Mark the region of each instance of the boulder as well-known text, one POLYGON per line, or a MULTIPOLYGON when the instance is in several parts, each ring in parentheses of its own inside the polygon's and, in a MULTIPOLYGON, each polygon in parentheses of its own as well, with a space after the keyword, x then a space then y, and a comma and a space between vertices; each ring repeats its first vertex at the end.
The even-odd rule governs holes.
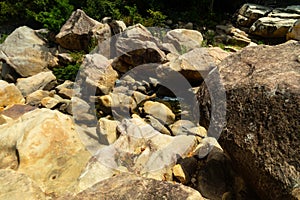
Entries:
POLYGON ((84 11, 78 9, 73 12, 69 19, 67 21, 62 27, 60 31, 56 36, 56 42, 64 48, 67 49, 81 51, 79 50, 89 51, 91 47, 92 40, 93 36, 96 40, 96 42, 100 42, 110 38, 111 36, 111 32, 110 28, 108 24, 103 24, 93 19, 86 15, 84 11))
POLYGON ((203 199, 200 193, 193 189, 184 185, 180 184, 163 181, 154 180, 154 179, 140 177, 130 173, 123 173, 113 177, 100 182, 85 190, 75 195, 70 195, 63 197, 59 198, 59 200, 84 200, 113 199, 117 200, 126 199, 146 199, 148 200, 163 199, 194 200, 201 200, 203 199))
POLYGON ((41 72, 30 77, 26 78, 21 78, 17 79, 17 83, 16 85, 25 97, 30 94, 38 90, 50 90, 55 87, 56 82, 56 78, 51 71, 47 72, 41 72))
MULTIPOLYGON (((25 26, 23 26, 18 28, 8 36, 4 42, 0 47, 0 59, 4 64, 2 64, 2 72, 9 70, 4 68, 13 68, 18 75, 12 74, 10 75, 15 77, 13 78, 22 77, 28 77, 39 73, 44 71, 48 71, 48 67, 53 67, 57 65, 58 59, 52 55, 51 50, 47 46, 46 42, 40 38, 36 35, 35 31, 25 26)), ((2 73, 2 77, 6 78, 7 74, 2 73)))
POLYGON ((263 17, 259 19, 250 27, 249 33, 255 35, 267 38, 285 38, 287 33, 288 33, 289 28, 293 26, 293 24, 298 20, 296 19, 282 18, 274 17, 276 18, 270 17, 263 17))
MULTIPOLYGON (((225 59, 219 64, 220 78, 226 90, 227 104, 227 114, 226 112, 227 124, 219 139, 220 143, 226 152, 228 152, 234 165, 245 179, 255 190, 261 199, 295 199, 299 198, 300 159, 299 149, 300 137, 299 133, 300 127, 299 122, 300 114, 299 110, 300 104, 299 92, 300 80, 298 55, 300 51, 300 43, 293 41, 275 46, 267 46, 261 45, 253 47, 248 47, 237 53, 225 59)), ((200 88, 198 95, 199 104, 201 113, 206 113, 211 104, 209 100, 207 88, 203 84, 200 88)), ((202 115, 199 123, 208 128, 209 115, 202 115)), ((206 84, 214 84, 214 79, 208 79, 206 84)))
POLYGON ((240 8, 237 14, 237 24, 240 26, 245 27, 249 27, 256 21, 260 18, 264 16, 272 10, 273 9, 265 6, 264 6, 253 4, 246 3, 240 8))
POLYGON ((300 41, 300 20, 299 18, 289 30, 287 34, 286 39, 288 40, 292 39, 300 41))
MULTIPOLYGON (((169 66, 166 66, 166 67, 170 67, 170 69, 180 73, 187 79, 192 86, 199 86, 204 79, 212 68, 216 63, 217 59, 213 56, 210 54, 213 54, 211 50, 208 51, 206 48, 196 48, 180 56, 176 59, 170 62, 169 66)), ((165 67, 163 65, 162 68, 165 67)))
POLYGON ((79 76, 78 78, 84 80, 82 81, 84 85, 81 86, 83 90, 82 92, 89 91, 92 89, 94 92, 93 96, 97 92, 101 94, 108 94, 112 89, 118 77, 118 73, 113 69, 111 65, 111 61, 109 60, 105 57, 99 54, 87 54, 81 66, 81 68, 79 72, 79 76))
POLYGON ((17 166, 17 171, 26 174, 40 186, 45 193, 49 194, 51 193, 56 196, 65 195, 68 191, 71 192, 72 185, 76 183, 77 179, 89 160, 90 156, 83 145, 79 136, 75 129, 75 125, 72 118, 59 112, 46 109, 37 109, 25 114, 13 122, 2 125, 1 130, 0 147, 4 153, 7 152, 6 156, 0 156, 1 164, 9 157, 14 158, 10 163, 6 162, 7 164, 5 168, 10 167, 14 159, 17 166))
POLYGON ((1 200, 12 199, 22 199, 27 200, 25 199, 36 200, 46 200, 45 194, 44 194, 42 190, 36 182, 35 182, 26 175, 12 170, 5 170, 1 169, 0 172, 0 198, 1 200))
POLYGON ((127 28, 121 35, 117 37, 115 47, 116 45, 116 52, 114 57, 117 57, 113 65, 115 69, 123 73, 127 72, 127 71, 136 66, 148 63, 160 63, 165 60, 165 56, 164 52, 159 49, 158 44, 159 43, 157 38, 153 37, 151 33, 143 26, 139 24, 127 28))
POLYGON ((202 41, 203 41, 203 37, 201 33, 195 30, 181 29, 173 29, 175 30, 168 31, 166 35, 163 40, 165 43, 169 43, 173 44, 179 53, 182 54, 194 49, 197 48, 201 47, 202 41))
POLYGON ((22 104, 25 103, 25 100, 20 91, 14 84, 10 84, 5 81, 1 80, 0 81, 0 109, 7 106, 11 106, 15 104, 20 103, 22 104))

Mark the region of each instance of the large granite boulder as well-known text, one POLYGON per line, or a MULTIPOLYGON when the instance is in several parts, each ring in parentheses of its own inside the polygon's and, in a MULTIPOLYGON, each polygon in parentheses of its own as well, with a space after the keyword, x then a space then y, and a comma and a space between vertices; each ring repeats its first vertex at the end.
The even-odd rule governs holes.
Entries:
POLYGON ((82 78, 82 83, 85 84, 81 87, 86 88, 90 88, 94 90, 96 93, 96 90, 102 94, 108 94, 112 89, 118 77, 118 73, 112 68, 110 60, 100 54, 87 54, 84 59, 79 72, 78 80, 82 78))
POLYGON ((30 28, 25 26, 23 26, 18 28, 8 36, 4 42, 0 47, 0 61, 2 61, 2 71, 1 76, 5 79, 10 77, 8 76, 21 77, 28 77, 34 75, 43 71, 48 71, 48 67, 52 67, 57 65, 58 59, 52 55, 51 51, 44 40, 37 36, 36 32, 30 28), (17 73, 16 76, 12 71, 12 70, 17 73))
MULTIPOLYGON (((227 100, 227 124, 221 135, 219 140, 224 150, 228 152, 232 159, 233 164, 262 199, 300 199, 299 187, 300 175, 300 156, 299 152, 300 140, 300 125, 299 121, 300 117, 300 86, 299 60, 300 42, 294 42, 285 43, 277 46, 264 46, 248 47, 237 53, 224 59, 219 65, 220 77, 225 87, 227 100)), ((203 84, 200 88, 198 95, 201 113, 206 112, 211 107, 207 87, 203 84)), ((200 117, 200 123, 207 128, 209 119, 208 114, 200 117)), ((214 79, 207 77, 206 84, 215 84, 214 79)), ((218 108, 214 111, 219 112, 218 108)))
POLYGON ((63 197, 59 198, 59 200, 87 200, 110 199, 118 200, 125 199, 145 199, 149 200, 164 199, 193 200, 200 200, 204 199, 199 192, 189 187, 185 186, 181 184, 176 184, 165 181, 160 181, 148 178, 140 177, 130 173, 123 173, 113 177, 100 182, 85 190, 75 195, 70 195, 63 197))
POLYGON ((201 33, 195 30, 181 29, 175 29, 167 32, 166 36, 162 40, 166 43, 170 43, 174 45, 178 52, 182 54, 187 52, 195 48, 200 48, 203 40, 203 37, 201 33))
POLYGON ((64 195, 68 192, 72 191, 71 186, 77 183, 77 179, 80 175, 86 164, 91 156, 82 143, 81 138, 75 129, 75 125, 70 116, 62 114, 58 111, 54 111, 46 109, 37 109, 26 113, 16 120, 2 125, 0 127, 1 132, 0 143, 1 155, 0 153, 1 168, 11 168, 15 169, 19 172, 27 175, 39 185, 47 194, 51 194, 55 196, 64 195))
POLYGON ((84 11, 78 9, 73 12, 69 19, 67 21, 62 27, 60 31, 56 36, 56 42, 64 48, 71 50, 79 50, 77 51, 83 50, 87 51, 90 50, 92 44, 91 43, 92 38, 96 38, 96 41, 101 42, 111 37, 111 30, 108 24, 103 24, 93 19, 86 15, 84 11))
POLYGON ((159 42, 158 39, 153 36, 150 31, 140 24, 136 24, 136 25, 129 27, 116 38, 115 48, 115 52, 112 53, 112 57, 117 57, 117 58, 113 65, 115 69, 123 73, 127 72, 127 71, 136 66, 148 63, 162 63, 165 59, 165 55, 163 51, 158 47, 159 42))

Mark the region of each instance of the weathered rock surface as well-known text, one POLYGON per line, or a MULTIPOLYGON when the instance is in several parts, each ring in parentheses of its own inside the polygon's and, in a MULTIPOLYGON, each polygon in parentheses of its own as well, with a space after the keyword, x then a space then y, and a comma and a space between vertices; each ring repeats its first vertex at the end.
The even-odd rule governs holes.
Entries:
MULTIPOLYGON (((299 92, 300 79, 298 58, 300 50, 300 42, 288 42, 284 44, 276 46, 263 46, 249 47, 236 54, 225 59, 219 64, 220 76, 226 90, 227 102, 227 125, 222 134, 219 140, 224 149, 228 152, 232 159, 233 163, 246 180, 256 191, 261 199, 295 199, 299 198, 299 193, 294 192, 299 188, 300 172, 299 142, 300 138, 299 109, 300 105, 299 92)), ((201 112, 206 112, 210 104, 207 100, 207 91, 201 87, 198 94, 201 107, 201 112)), ((205 114, 199 122, 207 127, 205 114)), ((208 84, 214 84, 207 79, 208 84)))
POLYGON ((294 25, 289 29, 289 33, 288 31, 286 38, 287 36, 287 40, 288 40, 292 39, 300 41, 300 19, 298 20, 294 23, 294 25))
POLYGON ((249 39, 249 37, 247 33, 237 28, 230 24, 226 24, 228 25, 218 25, 216 26, 216 30, 219 35, 215 36, 214 39, 218 42, 230 45, 241 46, 239 47, 244 47, 250 44, 251 43, 251 39, 249 39))
POLYGON ((143 176, 153 178, 159 180, 172 180, 172 174, 171 167, 176 164, 176 159, 180 156, 185 157, 192 149, 195 145, 195 137, 184 135, 173 137, 162 134, 138 117, 136 117, 129 120, 125 119, 119 124, 117 128, 120 135, 116 141, 111 145, 102 148, 96 153, 96 157, 101 164, 121 172, 134 172, 143 176))
POLYGON ((158 42, 157 38, 153 37, 151 33, 145 27, 139 24, 129 27, 118 37, 115 45, 116 47, 116 51, 115 53, 118 58, 115 62, 114 67, 117 70, 121 72, 126 72, 133 67, 143 64, 148 63, 161 63, 165 58, 164 52, 160 50, 158 46, 157 47, 158 42))
POLYGON ((0 169, 0 199, 3 200, 11 199, 38 200, 44 200, 46 199, 45 195, 37 183, 30 179, 27 175, 11 170, 6 170, 0 169))
POLYGON ((1 80, 0 81, 0 109, 7 106, 11 106, 18 103, 25 103, 25 100, 20 91, 14 84, 10 84, 5 81, 1 80))
POLYGON ((38 90, 50 90, 55 86, 56 82, 56 78, 51 71, 47 72, 41 72, 37 74, 27 78, 21 78, 17 79, 17 83, 16 85, 25 97, 30 94, 38 90))
POLYGON ((164 181, 160 181, 148 178, 144 178, 128 173, 123 173, 113 177, 100 182, 87 189, 76 195, 72 196, 71 195, 64 197, 60 198, 60 200, 68 199, 69 200, 84 200, 113 199, 117 200, 126 199, 145 199, 149 200, 164 199, 192 200, 201 200, 203 199, 200 193, 193 189, 183 185, 179 184, 175 184, 168 182, 164 181))
POLYGON ((201 33, 195 30, 181 29, 173 29, 175 30, 168 31, 166 35, 163 40, 164 42, 173 44, 179 53, 183 54, 195 48, 200 48, 203 40, 203 37, 201 33))
POLYGON ((95 94, 97 90, 102 94, 108 94, 112 89, 118 77, 118 73, 113 69, 111 65, 111 61, 109 60, 105 57, 99 54, 87 54, 82 64, 79 75, 85 85, 81 86, 87 89, 91 87, 94 91, 94 95, 95 94))
POLYGON ((287 33, 288 33, 289 28, 293 26, 297 19, 289 19, 274 17, 276 18, 270 17, 263 17, 259 19, 251 26, 249 31, 251 34, 261 36, 267 38, 285 38, 287 33))
POLYGON ((88 51, 90 46, 91 38, 94 37, 98 40, 101 41, 105 40, 111 37, 111 32, 110 28, 108 24, 103 24, 93 19, 86 15, 84 11, 78 9, 73 12, 69 19, 67 21, 62 27, 60 31, 56 36, 56 42, 64 48, 72 50, 83 50, 88 51))
POLYGON ((212 68, 215 65, 218 60, 219 62, 218 58, 214 58, 217 56, 213 56, 213 52, 212 50, 208 50, 205 48, 196 48, 180 56, 176 59, 170 62, 169 67, 173 70, 182 74, 189 82, 192 86, 199 86, 212 68))
POLYGON ((5 74, 5 72, 10 70, 6 68, 13 68, 19 75, 11 74, 11 76, 15 76, 15 78, 19 76, 26 77, 34 75, 43 71, 48 71, 47 67, 52 67, 57 65, 58 59, 52 55, 51 50, 47 46, 45 41, 40 38, 36 35, 35 31, 25 26, 23 26, 18 28, 7 37, 5 41, 0 47, 0 60, 7 64, 2 66, 2 77, 6 78, 5 77, 9 74, 5 74))
POLYGON ((2 164, 8 157, 12 158, 10 162, 6 162, 6 166, 0 166, 3 168, 12 168, 14 163, 17 165, 17 171, 26 174, 40 186, 47 194, 60 195, 66 194, 69 188, 76 183, 77 179, 90 157, 90 155, 82 144, 78 134, 75 130, 74 123, 70 117, 59 112, 46 109, 36 109, 36 110, 26 113, 14 122, 5 124, 0 127, 1 131, 1 140, 0 144, 2 153, 7 152, 7 155, 2 155, 0 159, 2 164))
POLYGON ((255 21, 264 16, 273 9, 271 9, 271 8, 259 5, 253 4, 247 4, 249 3, 245 4, 239 9, 237 16, 237 24, 240 26, 246 27, 250 27, 255 21))
POLYGON ((154 117, 159 120, 163 123, 168 125, 174 122, 175 120, 175 116, 171 109, 169 108, 165 105, 163 103, 150 101, 146 101, 143 108, 145 112, 146 113, 154 117))
POLYGON ((27 94, 26 100, 26 104, 33 106, 40 106, 41 104, 41 100, 46 97, 49 97, 50 96, 50 92, 49 91, 41 90, 37 90, 32 93, 28 95, 27 94))

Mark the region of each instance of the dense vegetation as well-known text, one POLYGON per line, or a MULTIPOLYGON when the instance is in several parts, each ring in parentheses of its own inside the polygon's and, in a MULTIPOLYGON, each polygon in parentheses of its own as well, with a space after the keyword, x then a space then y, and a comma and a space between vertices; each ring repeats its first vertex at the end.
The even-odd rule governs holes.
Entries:
POLYGON ((100 21, 104 17, 110 16, 116 19, 123 19, 128 25, 136 23, 141 23, 147 26, 164 26, 167 20, 187 22, 192 22, 198 25, 213 26, 218 22, 224 18, 224 13, 229 12, 233 12, 243 3, 248 2, 271 5, 275 3, 280 5, 297 3, 298 0, 247 0, 190 0, 186 1, 180 0, 174 0, 170 1, 164 0, 71 0, 73 1, 65 0, 0 0, 0 24, 4 25, 17 23, 18 24, 25 24, 36 28, 45 27, 53 31, 58 32, 60 28, 74 10, 78 8, 82 9, 90 16, 95 19, 100 21))
POLYGON ((297 4, 297 0, 210 0, 190 0, 186 1, 180 0, 174 0, 170 1, 164 0, 71 0, 73 1, 65 0, 0 0, 0 24, 4 25, 17 23, 29 25, 37 27, 45 27, 56 32, 67 19, 74 10, 78 8, 82 9, 90 16, 95 19, 100 20, 104 17, 109 16, 115 19, 123 19, 129 25, 135 23, 142 23, 147 26, 163 26, 167 20, 190 22, 200 25, 213 26, 223 18, 225 12, 234 12, 238 7, 247 2, 271 5, 275 4, 284 6, 285 5, 297 4))

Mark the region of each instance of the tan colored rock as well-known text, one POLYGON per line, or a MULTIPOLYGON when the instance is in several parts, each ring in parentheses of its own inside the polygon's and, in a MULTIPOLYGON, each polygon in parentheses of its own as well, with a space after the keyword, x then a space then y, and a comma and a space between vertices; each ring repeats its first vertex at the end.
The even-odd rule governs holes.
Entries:
POLYGON ((25 97, 26 96, 38 90, 49 90, 53 88, 56 83, 56 78, 51 71, 47 72, 41 72, 30 77, 26 78, 21 78, 17 79, 17 83, 16 85, 22 93, 25 97))
POLYGON ((103 24, 93 19, 86 15, 84 11, 78 9, 73 12, 69 19, 67 21, 62 27, 60 31, 56 36, 56 40, 58 44, 59 44, 64 48, 72 50, 83 50, 88 51, 92 36, 97 40, 102 41, 111 37, 111 33, 110 28, 108 24, 103 24))
POLYGON ((195 30, 181 29, 173 29, 175 30, 168 31, 164 39, 163 38, 164 42, 165 42, 173 44, 179 53, 182 54, 194 49, 197 48, 201 47, 202 41, 203 41, 203 37, 201 33, 195 30))
POLYGON ((60 101, 52 97, 46 97, 41 100, 41 105, 46 108, 51 109, 55 107, 60 101))
POLYGON ((244 47, 250 44, 251 43, 251 39, 249 39, 249 37, 247 33, 237 28, 230 24, 226 24, 228 25, 217 25, 216 28, 219 35, 214 37, 214 39, 218 42, 225 43, 223 44, 233 45, 237 46, 244 47))
POLYGON ((112 120, 105 118, 100 118, 98 121, 98 126, 97 126, 99 137, 99 142, 102 144, 108 145, 111 144, 117 140, 118 136, 117 129, 118 121, 112 120))
POLYGON ((123 172, 134 172, 143 176, 154 178, 158 180, 172 180, 172 173, 171 169, 173 165, 175 165, 178 154, 185 157, 195 144, 195 136, 183 136, 173 137, 166 135, 160 133, 148 124, 143 121, 143 119, 136 117, 128 120, 124 119, 117 127, 120 134, 119 138, 111 145, 102 148, 97 151, 96 156, 102 165, 123 172))
POLYGON ((185 184, 187 181, 186 175, 185 174, 183 170, 181 165, 180 164, 176 164, 173 168, 172 171, 173 169, 173 174, 181 183, 185 184))
MULTIPOLYGON (((67 193, 69 188, 75 183, 90 157, 90 154, 86 151, 85 146, 81 143, 81 139, 75 129, 75 125, 71 117, 63 114, 59 112, 46 109, 37 109, 27 113, 12 123, 5 124, 1 126, 1 148, 7 151, 10 149, 16 148, 18 152, 18 172, 27 174, 32 179, 48 194, 61 195, 67 193)), ((9 155, 16 155, 16 150, 9 155)), ((0 158, 4 159, 1 155, 0 158)))
POLYGON ((43 40, 36 35, 35 31, 25 26, 23 26, 18 28, 6 38, 5 42, 1 45, 0 50, 0 60, 4 60, 7 65, 12 68, 19 74, 23 77, 28 77, 39 73, 44 71, 48 71, 47 66, 52 67, 57 65, 58 59, 52 55, 51 51, 47 46, 44 40, 43 40))
POLYGON ((291 39, 300 41, 300 19, 298 20, 294 23, 294 24, 289 30, 286 36, 287 40, 291 40, 291 39))
POLYGON ((162 103, 158 102, 148 101, 146 101, 143 108, 145 112, 146 113, 154 117, 162 122, 162 123, 169 124, 173 123, 175 120, 175 115, 172 111, 172 110, 162 103))
POLYGON ((162 69, 170 67, 173 70, 182 74, 189 82, 192 86, 199 86, 203 80, 207 75, 212 68, 212 67, 217 63, 215 62, 220 60, 216 59, 214 54, 209 52, 213 52, 211 50, 207 50, 207 48, 196 48, 180 56, 176 59, 175 60, 170 62, 169 66, 160 66, 162 69))
POLYGON ((121 36, 117 38, 116 45, 116 53, 115 57, 119 58, 113 62, 113 68, 123 73, 125 73, 132 68, 143 64, 152 63, 160 63, 165 60, 165 56, 164 52, 159 49, 158 44, 158 39, 152 36, 152 35, 145 27, 140 24, 136 24, 135 26, 129 27, 123 32, 121 36))
POLYGON ((291 19, 277 18, 267 17, 263 17, 259 19, 250 27, 250 28, 249 32, 254 35, 261 36, 267 38, 285 38, 288 31, 293 25, 297 20, 298 19, 291 19))
POLYGON ((130 173, 123 173, 113 177, 100 182, 74 196, 70 195, 58 199, 61 200, 81 200, 116 199, 116 200, 123 199, 174 199, 197 200, 202 200, 204 199, 199 192, 189 187, 185 186, 181 184, 172 183, 165 181, 160 181, 148 178, 144 178, 130 173))
POLYGON ((6 170, 0 169, 0 199, 3 200, 11 199, 38 200, 46 200, 45 194, 44 194, 42 190, 37 183, 30 179, 27 175, 11 170, 6 170))
POLYGON ((11 106, 14 104, 20 103, 21 104, 25 103, 25 100, 20 91, 14 84, 10 84, 5 81, 1 80, 0 81, 0 108, 3 107, 11 106))
POLYGON ((50 96, 50 92, 49 91, 41 90, 37 90, 32 93, 28 95, 27 94, 26 100, 26 104, 33 106, 39 106, 41 104, 41 100, 46 97, 49 97, 50 96))
POLYGON ((96 93, 96 88, 98 88, 102 94, 108 94, 112 89, 118 77, 118 73, 113 69, 111 65, 111 61, 109 60, 105 57, 99 54, 90 54, 86 55, 84 60, 81 66, 80 74, 79 74, 81 79, 86 83, 85 87, 89 87, 93 88, 96 93))

